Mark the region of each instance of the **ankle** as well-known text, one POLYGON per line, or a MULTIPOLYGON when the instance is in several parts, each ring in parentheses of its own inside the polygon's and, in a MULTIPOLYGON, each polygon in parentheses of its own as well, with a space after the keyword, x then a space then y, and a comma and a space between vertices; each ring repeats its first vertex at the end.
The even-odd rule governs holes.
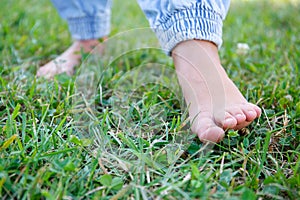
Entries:
POLYGON ((77 49, 79 50, 83 49, 85 52, 89 52, 93 50, 96 46, 100 44, 100 42, 96 39, 93 39, 89 40, 79 40, 73 41, 75 42, 71 45, 73 46, 77 49))
POLYGON ((191 59, 192 57, 197 58, 197 60, 201 57, 200 61, 201 60, 205 59, 209 59, 212 61, 216 64, 220 64, 220 58, 219 60, 218 50, 217 46, 213 43, 209 41, 203 40, 188 40, 180 43, 173 49, 172 54, 173 59, 187 59, 187 58, 191 59))

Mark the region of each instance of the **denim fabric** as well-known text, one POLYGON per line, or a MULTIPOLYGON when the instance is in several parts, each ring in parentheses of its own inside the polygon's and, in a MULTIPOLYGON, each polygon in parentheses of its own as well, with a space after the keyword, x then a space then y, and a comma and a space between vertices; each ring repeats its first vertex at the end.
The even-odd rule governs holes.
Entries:
POLYGON ((108 35, 110 31, 111 1, 112 0, 52 0, 52 2, 58 11, 60 15, 63 19, 67 20, 70 32, 73 38, 77 40, 97 39, 108 35))
MULTIPOLYGON (((215 43, 219 48, 222 43, 222 21, 224 20, 230 5, 230 0, 137 0, 140 6, 144 12, 149 22, 150 26, 156 34, 163 49, 169 54, 176 45, 181 42, 186 40, 197 39, 208 40, 215 43)), ((111 1, 107 0, 51 0, 63 18, 67 20, 72 37, 78 40, 99 38, 109 34, 110 28, 110 13, 111 1)))

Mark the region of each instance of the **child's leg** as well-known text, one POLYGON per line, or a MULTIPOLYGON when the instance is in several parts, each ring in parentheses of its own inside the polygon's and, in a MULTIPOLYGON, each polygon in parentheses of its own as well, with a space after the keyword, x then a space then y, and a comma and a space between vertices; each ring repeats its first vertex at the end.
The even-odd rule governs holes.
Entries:
POLYGON ((192 129, 199 137, 201 141, 206 141, 219 142, 224 136, 224 131, 229 128, 238 129, 246 126, 261 114, 260 108, 248 102, 242 95, 234 84, 228 77, 219 60, 217 46, 220 46, 222 42, 222 24, 229 6, 229 1, 212 1, 208 0, 199 2, 195 0, 189 0, 177 2, 158 0, 151 0, 147 1, 140 1, 140 5, 144 11, 163 48, 172 55, 180 84, 182 88, 184 96, 189 107, 189 112, 192 125, 192 129))
POLYGON ((40 76, 51 77, 56 74, 65 72, 68 74, 72 74, 75 66, 80 64, 81 57, 80 53, 81 49, 86 52, 90 52, 93 48, 99 44, 98 39, 104 37, 108 35, 110 30, 110 16, 111 0, 99 0, 95 1, 75 0, 52 0, 54 5, 63 19, 67 20, 68 24, 72 37, 75 41, 68 49, 55 59, 43 66, 38 70, 37 75, 40 76))

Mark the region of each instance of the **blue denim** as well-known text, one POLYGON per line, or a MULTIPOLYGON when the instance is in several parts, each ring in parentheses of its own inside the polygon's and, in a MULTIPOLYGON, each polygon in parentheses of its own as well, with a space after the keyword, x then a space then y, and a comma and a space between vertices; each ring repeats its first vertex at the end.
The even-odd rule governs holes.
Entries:
MULTIPOLYGON (((144 12, 149 22, 150 26, 157 36, 163 49, 169 54, 176 45, 181 42, 187 40, 198 39, 211 41, 220 47, 222 43, 222 26, 230 5, 230 0, 137 0, 140 6, 144 12)), ((94 39, 109 35, 110 29, 111 0, 52 0, 52 1, 62 18, 67 20, 72 37, 77 40, 94 39)))

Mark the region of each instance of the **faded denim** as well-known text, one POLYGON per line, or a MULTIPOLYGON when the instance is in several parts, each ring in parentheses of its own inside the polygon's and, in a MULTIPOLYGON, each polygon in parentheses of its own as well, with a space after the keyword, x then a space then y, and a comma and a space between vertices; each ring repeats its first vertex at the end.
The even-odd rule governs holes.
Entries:
MULTIPOLYGON (((138 0, 139 4, 146 16, 152 29, 156 34, 159 41, 163 49, 170 53, 175 46, 182 41, 194 39, 199 39, 211 41, 220 47, 222 43, 222 26, 230 5, 230 0, 138 0)), ((63 19, 67 20, 72 37, 77 40, 94 39, 109 35, 110 30, 111 0, 51 0, 63 19)))

